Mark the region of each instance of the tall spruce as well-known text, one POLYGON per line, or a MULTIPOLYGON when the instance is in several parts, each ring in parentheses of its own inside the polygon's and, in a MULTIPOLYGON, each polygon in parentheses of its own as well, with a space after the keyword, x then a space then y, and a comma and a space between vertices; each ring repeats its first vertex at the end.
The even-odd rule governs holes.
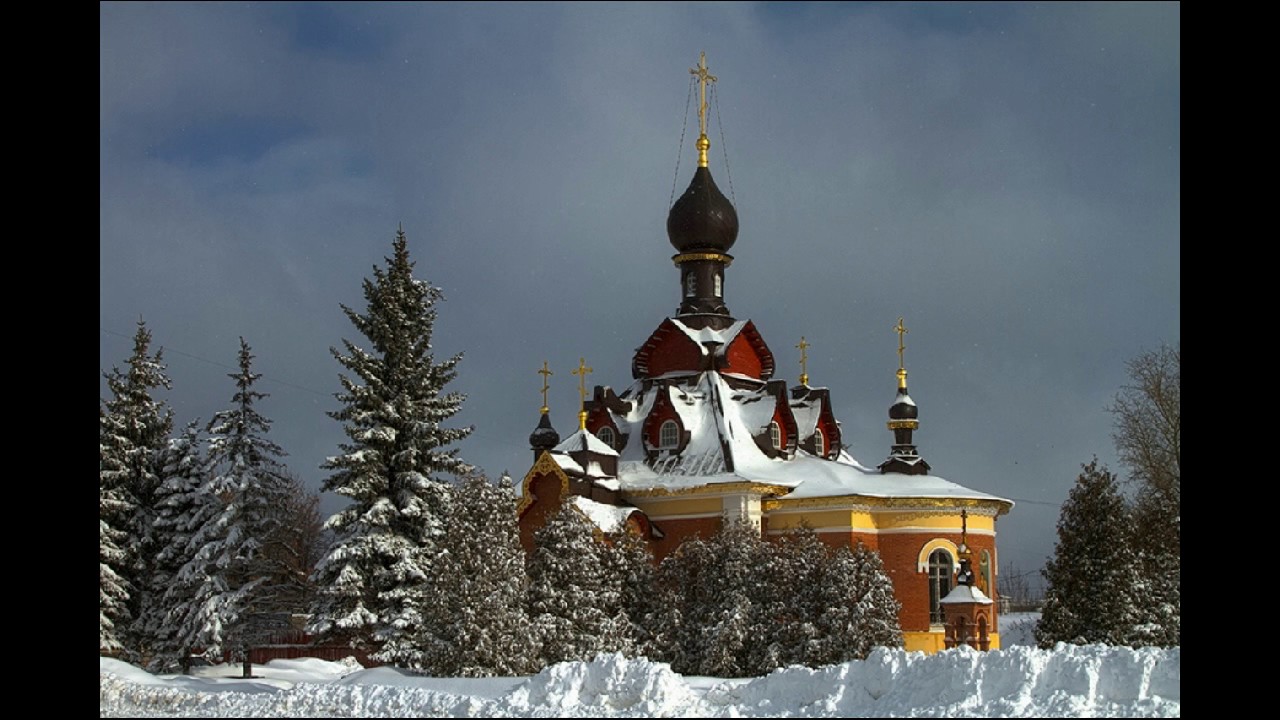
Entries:
POLYGON ((254 405, 268 395, 254 388, 262 374, 253 372, 250 345, 240 338, 239 371, 228 375, 236 382, 230 409, 215 413, 209 424, 209 477, 203 492, 217 501, 214 510, 193 536, 194 554, 176 575, 176 582, 190 589, 189 602, 174 612, 175 626, 183 630, 175 640, 179 648, 198 646, 212 652, 228 648, 246 657, 245 676, 250 674, 247 658, 249 648, 285 626, 280 616, 289 610, 278 595, 282 583, 280 567, 264 550, 268 538, 278 536, 280 520, 276 510, 289 499, 289 482, 281 459, 285 452, 266 436, 272 423, 254 405))
POLYGON ((657 570, 652 552, 647 542, 628 524, 609 537, 609 560, 613 567, 612 574, 618 582, 619 600, 628 623, 628 633, 632 639, 635 654, 659 660, 663 659, 668 642, 666 634, 670 620, 662 591, 659 587, 657 570))
POLYGON ((132 660, 146 659, 151 652, 136 622, 157 591, 153 570, 157 547, 154 532, 155 495, 161 481, 161 464, 172 425, 172 412, 154 392, 172 387, 160 351, 150 354, 151 333, 140 319, 134 338, 134 348, 124 371, 116 368, 104 373, 110 396, 100 402, 100 554, 102 565, 102 647, 132 660))
POLYGON ((310 627, 315 634, 373 651, 376 659, 404 667, 421 667, 424 661, 417 640, 422 633, 423 603, 431 601, 428 566, 437 553, 449 497, 443 475, 463 476, 471 469, 450 446, 468 436, 473 428, 448 428, 444 424, 458 413, 466 396, 444 390, 455 377, 460 354, 438 363, 434 358, 431 341, 441 290, 414 278, 405 233, 398 231, 385 268, 374 267, 372 279, 364 279, 365 313, 342 306, 344 313, 368 343, 365 347, 344 339, 344 351, 330 350, 347 373, 340 374, 342 408, 329 414, 343 424, 348 441, 322 467, 332 471, 323 488, 350 499, 352 504, 330 517, 325 525, 334 532, 334 541, 315 573, 319 596, 310 627))
POLYGON ((632 652, 629 623, 623 610, 618 579, 614 574, 609 549, 601 538, 597 538, 598 528, 571 502, 567 502, 534 534, 535 550, 528 562, 530 619, 540 647, 541 665, 574 660, 589 660, 602 652, 632 652))
POLYGON ((528 587, 524 551, 520 543, 512 486, 505 475, 497 486, 481 475, 466 478, 454 491, 453 511, 445 519, 446 532, 437 555, 430 566, 429 578, 436 600, 426 605, 421 644, 424 650, 426 668, 432 675, 469 677, 516 676, 537 672, 536 653, 526 608, 528 587))
POLYGON ((1042 571, 1047 583, 1045 604, 1035 630, 1036 643, 1048 649, 1058 642, 1078 644, 1096 643, 1123 645, 1132 643, 1141 618, 1138 604, 1139 566, 1131 545, 1131 515, 1115 476, 1095 459, 1084 466, 1062 509, 1057 527, 1058 537, 1054 554, 1042 571))
POLYGON ((161 484, 156 495, 155 529, 158 548, 154 570, 156 583, 164 591, 156 593, 140 617, 141 630, 149 639, 154 652, 148 670, 167 671, 177 666, 189 672, 191 647, 184 647, 179 640, 181 633, 172 620, 190 600, 188 584, 177 582, 178 574, 200 549, 194 545, 197 534, 214 516, 218 500, 205 491, 208 466, 203 453, 200 422, 194 421, 168 443, 161 484))

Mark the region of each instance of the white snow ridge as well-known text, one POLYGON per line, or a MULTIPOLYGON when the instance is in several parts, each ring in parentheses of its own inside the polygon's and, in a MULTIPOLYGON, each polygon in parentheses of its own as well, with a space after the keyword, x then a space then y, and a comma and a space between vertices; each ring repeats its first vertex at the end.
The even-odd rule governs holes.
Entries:
POLYGON ((964 647, 932 655, 878 647, 867 659, 813 669, 795 666, 753 679, 696 678, 678 675, 667 664, 603 653, 593 661, 558 663, 531 677, 475 679, 417 677, 387 668, 352 672, 352 665, 311 659, 273 662, 255 667, 259 680, 237 679, 238 666, 201 667, 199 676, 153 675, 111 658, 100 659, 100 716, 105 717, 952 717, 1180 717, 1180 649, 1058 645, 1052 651, 1022 646, 983 653, 964 647))

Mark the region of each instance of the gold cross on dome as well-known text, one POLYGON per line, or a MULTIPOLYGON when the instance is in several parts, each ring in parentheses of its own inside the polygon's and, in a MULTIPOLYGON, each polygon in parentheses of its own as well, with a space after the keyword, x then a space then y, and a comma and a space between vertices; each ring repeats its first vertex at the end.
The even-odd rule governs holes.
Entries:
POLYGON ((594 371, 593 369, 585 365, 585 358, 580 358, 580 365, 570 373, 579 376, 580 408, 579 416, 580 424, 580 429, 585 430, 587 413, 585 410, 585 400, 587 393, 585 386, 586 375, 594 371))
POLYGON ((904 340, 904 336, 908 331, 904 324, 904 318, 899 316, 897 326, 893 329, 899 334, 899 346, 898 351, 900 363, 900 369, 904 369, 903 356, 905 348, 904 340))
POLYGON ((546 414, 550 411, 547 402, 547 394, 549 387, 548 380, 549 376, 555 374, 549 370, 548 363, 544 360, 543 368, 536 372, 543 376, 543 385, 541 390, 542 394, 542 402, 541 413, 546 414))
POLYGON ((803 335, 800 342, 796 347, 801 350, 801 357, 800 362, 802 371, 799 380, 801 385, 808 386, 807 363, 807 349, 812 344, 807 343, 803 335))
POLYGON ((700 104, 698 109, 700 133, 696 146, 699 152, 699 167, 708 167, 707 152, 710 145, 706 132, 707 128, 707 120, 706 116, 708 108, 706 100, 706 90, 708 83, 715 83, 717 78, 709 73, 707 67, 705 59, 705 52, 701 52, 699 66, 690 69, 690 73, 697 77, 700 87, 700 104))

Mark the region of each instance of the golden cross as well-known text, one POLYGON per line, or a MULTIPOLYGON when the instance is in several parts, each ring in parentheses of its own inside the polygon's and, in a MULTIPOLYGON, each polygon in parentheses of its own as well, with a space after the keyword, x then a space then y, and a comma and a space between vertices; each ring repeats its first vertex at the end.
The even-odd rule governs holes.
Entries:
POLYGON ((801 357, 800 362, 802 371, 800 377, 800 384, 808 386, 807 363, 807 356, 806 349, 812 345, 807 343, 803 335, 800 342, 796 347, 801 350, 801 357))
POLYGON ((587 393, 585 387, 585 379, 587 374, 593 372, 593 369, 585 365, 585 358, 580 358, 580 363, 577 369, 571 371, 571 374, 579 376, 580 407, 579 417, 580 423, 580 429, 585 430, 587 413, 585 410, 585 400, 587 393))
POLYGON ((894 329, 899 335, 899 346, 898 351, 900 362, 900 370, 904 369, 903 354, 905 349, 904 336, 908 331, 904 324, 903 317, 899 316, 897 325, 894 329))
POLYGON ((705 52, 701 52, 698 67, 690 69, 690 73, 697 77, 700 85, 700 103, 698 111, 700 128, 700 136, 697 142, 697 147, 699 151, 699 167, 707 167, 707 151, 710 145, 706 132, 707 126, 706 115, 708 107, 706 100, 706 92, 707 84, 716 82, 717 78, 709 73, 705 60, 705 52))
POLYGON ((537 372, 543 376, 542 401, 541 413, 546 415, 549 411, 549 408, 547 404, 547 392, 549 388, 548 379, 549 376, 555 374, 549 370, 547 361, 544 360, 543 368, 537 372))

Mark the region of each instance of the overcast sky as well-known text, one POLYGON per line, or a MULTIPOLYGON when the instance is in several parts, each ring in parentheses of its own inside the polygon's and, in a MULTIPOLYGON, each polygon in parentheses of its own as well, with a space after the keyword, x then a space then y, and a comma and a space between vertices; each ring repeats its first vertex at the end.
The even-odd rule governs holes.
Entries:
MULTIPOLYGON (((418 274, 445 291, 433 339, 438 358, 465 352, 454 388, 469 396, 457 423, 475 425, 460 454, 493 477, 507 469, 518 481, 532 462, 527 437, 539 418, 541 362, 550 362, 552 421, 563 436, 575 429, 578 398, 571 369, 585 356, 595 384, 628 387, 632 353, 681 300, 664 224, 673 188, 682 193, 695 169, 696 101, 685 119, 691 68, 702 50, 718 80, 711 122, 711 172, 739 211, 741 229, 724 285, 733 316, 754 321, 777 359, 778 376, 797 381, 800 336, 808 340, 810 384, 829 388, 851 454, 868 466, 885 459, 892 439, 885 423, 896 385, 898 316, 905 316, 909 387, 921 410, 917 445, 938 476, 1018 502, 997 524, 1001 567, 1038 568, 1054 547, 1056 515, 1082 464, 1095 455, 1116 469, 1107 404, 1125 380, 1125 359, 1180 338, 1180 10, 1176 4, 702 4, 635 4, 101 4, 100 9, 100 366, 123 365, 140 316, 163 348, 174 388, 165 394, 179 426, 229 406, 239 335, 251 344, 267 397, 260 405, 292 469, 317 489, 326 474, 319 467, 345 437, 334 419, 339 366, 328 351, 344 338, 363 343, 338 305, 364 309, 361 282, 389 253, 397 225, 403 224, 418 274)), ((326 514, 343 502, 326 494, 326 514)))

